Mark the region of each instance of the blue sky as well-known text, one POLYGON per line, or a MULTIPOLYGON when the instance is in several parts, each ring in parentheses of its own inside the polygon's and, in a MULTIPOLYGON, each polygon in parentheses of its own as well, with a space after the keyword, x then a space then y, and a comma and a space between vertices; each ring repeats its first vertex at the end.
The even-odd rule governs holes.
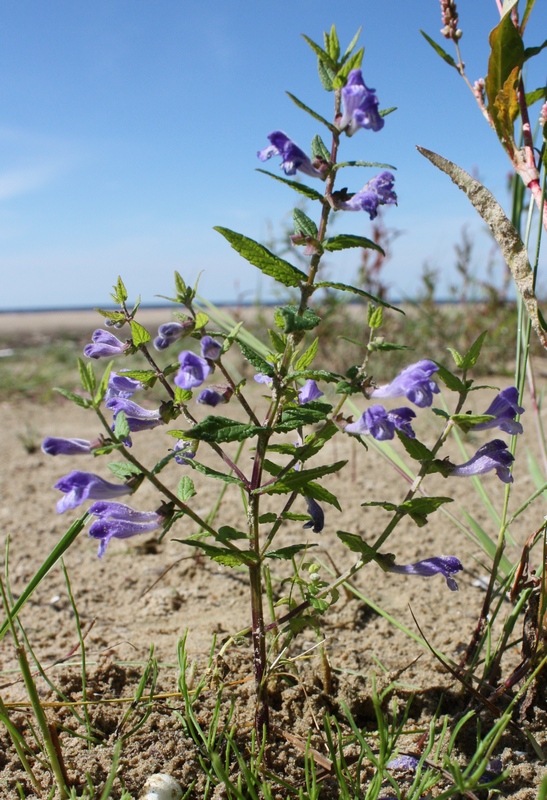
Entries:
MULTIPOLYGON (((364 82, 376 88, 381 107, 398 106, 381 132, 361 131, 343 142, 342 156, 395 164, 399 206, 389 208, 385 221, 405 232, 397 240, 385 278, 392 286, 392 297, 414 293, 424 262, 441 270, 444 287, 450 281, 454 260, 452 249, 464 224, 478 236, 477 270, 491 246, 466 198, 414 150, 417 143, 440 153, 476 175, 505 203, 508 162, 461 79, 437 57, 419 33, 420 27, 441 42, 438 0, 347 0, 339 5, 325 0, 280 0, 276 3, 166 0, 100 0, 80 4, 69 0, 3 0, 0 11, 0 309, 88 306, 107 303, 110 287, 121 273, 131 294, 151 304, 157 294, 170 294, 175 268, 191 283, 202 270, 201 293, 215 301, 272 296, 270 283, 238 256, 211 227, 219 224, 263 241, 272 225, 277 230, 298 198, 291 190, 257 173, 256 151, 266 146, 268 132, 281 128, 305 150, 321 126, 294 106, 284 93, 288 89, 326 117, 331 117, 332 96, 320 88, 314 56, 299 34, 305 33, 318 41, 334 21, 344 47, 360 25, 366 50, 363 65, 364 82)), ((495 0, 459 0, 463 55, 471 81, 485 74, 488 54, 487 34, 499 19, 495 0)), ((527 44, 539 44, 547 37, 547 4, 539 0, 527 33, 527 44)), ((329 258, 330 277, 350 281, 358 265, 355 253, 329 258)), ((343 222, 344 231, 368 235, 371 226, 366 214, 351 214, 343 222)), ((374 171, 344 170, 344 182, 352 192, 362 187, 374 171)), ((545 57, 530 78, 530 89, 545 82, 545 57)), ((278 158, 267 165, 277 172, 278 158)))

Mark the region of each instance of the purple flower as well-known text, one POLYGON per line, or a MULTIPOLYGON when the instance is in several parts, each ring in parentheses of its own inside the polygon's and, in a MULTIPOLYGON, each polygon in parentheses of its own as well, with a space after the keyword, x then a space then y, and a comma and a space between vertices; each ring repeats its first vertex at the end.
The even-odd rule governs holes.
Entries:
POLYGON ((107 408, 113 412, 115 421, 121 410, 125 414, 130 431, 135 432, 154 428, 159 425, 164 424, 159 410, 147 410, 127 398, 116 396, 109 399, 105 404, 107 408))
POLYGON ((102 329, 96 329, 92 335, 92 343, 85 346, 84 351, 84 355, 89 358, 97 359, 103 357, 111 357, 124 354, 128 347, 128 344, 122 342, 114 335, 102 329))
POLYGON ((379 205, 390 204, 397 204, 397 194, 393 191, 394 179, 395 179, 392 173, 388 171, 383 171, 369 181, 362 190, 353 195, 349 200, 335 203, 338 210, 357 211, 366 211, 372 221, 377 215, 377 210, 379 205))
POLYGON ((54 487, 66 495, 57 502, 56 510, 60 514, 71 508, 75 508, 87 499, 104 500, 131 493, 132 489, 126 485, 113 484, 92 473, 77 471, 73 471, 58 480, 54 487))
POLYGON ((128 506, 116 502, 100 501, 93 504, 89 509, 89 513, 100 518, 90 526, 89 535, 99 540, 98 558, 102 557, 111 538, 126 538, 143 533, 150 532, 162 527, 165 517, 155 512, 145 512, 137 511, 128 506))
POLYGON ((311 528, 314 533, 320 533, 324 527, 324 514, 323 510, 317 502, 313 498, 305 496, 308 513, 310 514, 311 519, 302 526, 305 529, 311 528))
POLYGON ((59 455, 66 455, 87 454, 91 452, 92 448, 98 446, 98 441, 92 443, 91 441, 75 438, 67 438, 47 437, 42 444, 42 451, 46 454, 54 456, 59 455))
POLYGON ((189 351, 184 351, 179 354, 180 369, 174 380, 175 384, 180 388, 185 390, 189 390, 201 385, 206 379, 211 371, 211 367, 205 359, 200 357, 189 351))
POLYGON ((186 464, 187 459, 195 459, 197 442, 193 440, 178 439, 172 451, 179 454, 175 455, 174 459, 178 464, 182 465, 186 464))
POLYGON ((454 556, 438 556, 423 560, 407 565, 392 565, 387 570, 391 572, 416 575, 426 577, 438 574, 442 574, 445 578, 448 586, 452 591, 458 591, 458 586, 455 580, 452 576, 463 569, 461 562, 454 556))
POLYGON ((211 337, 207 335, 201 339, 201 354, 203 358, 215 361, 219 358, 223 346, 211 337))
POLYGON ((367 409, 357 421, 345 426, 345 433, 371 435, 378 440, 394 439, 395 429, 399 430, 409 438, 414 439, 415 434, 411 426, 411 420, 416 416, 415 412, 405 406, 388 411, 381 405, 374 405, 367 409))
POLYGON ((119 396, 117 397, 129 398, 137 391, 143 389, 143 384, 139 381, 126 376, 121 373, 111 372, 108 381, 108 389, 105 398, 106 401, 113 397, 119 396))
POLYGON ((166 349, 177 340, 183 337, 188 332, 194 328, 194 321, 189 319, 185 323, 171 322, 160 325, 158 329, 158 337, 153 341, 154 347, 158 350, 166 349))
POLYGON ((197 398, 198 403, 215 407, 219 404, 225 403, 227 401, 224 395, 211 388, 206 388, 200 392, 197 398))
POLYGON ((406 755, 401 755, 392 760, 386 765, 388 769, 407 771, 415 772, 419 762, 419 759, 415 757, 406 755))
POLYGON ((495 469, 498 477, 505 483, 513 483, 513 478, 509 468, 514 460, 514 456, 509 451, 506 444, 502 440, 496 439, 480 447, 472 458, 463 464, 455 467, 449 472, 449 476, 465 477, 483 474, 495 469))
POLYGON ((253 376, 256 383, 267 384, 271 386, 273 382, 273 378, 270 376, 266 375, 262 373, 258 373, 253 376))
POLYGON ((390 398, 404 396, 420 408, 432 405, 432 394, 439 393, 439 388, 430 377, 434 372, 438 370, 438 366, 429 360, 423 360, 409 366, 400 372, 390 384, 381 386, 372 392, 372 397, 390 398))
POLYGON ((477 424, 473 428, 473 430, 483 430, 497 427, 501 430, 512 435, 523 433, 523 428, 520 422, 515 421, 516 415, 524 413, 524 409, 518 405, 518 391, 516 387, 510 387, 501 391, 483 414, 492 415, 496 418, 489 421, 477 424))
POLYGON ((325 394, 319 390, 316 382, 312 379, 308 379, 298 393, 298 402, 302 405, 318 399, 325 394))
POLYGON ((314 168, 308 156, 290 139, 281 131, 275 131, 267 135, 271 145, 256 153, 258 157, 261 161, 265 161, 274 155, 280 155, 282 159, 281 167, 287 175, 295 175, 298 170, 312 177, 322 177, 320 172, 314 168))
POLYGON ((361 69, 354 69, 349 72, 346 86, 342 88, 342 101, 344 113, 338 124, 339 130, 345 130, 347 135, 351 136, 360 128, 371 129, 378 132, 384 125, 384 121, 378 112, 379 102, 374 89, 367 88, 363 80, 361 69))

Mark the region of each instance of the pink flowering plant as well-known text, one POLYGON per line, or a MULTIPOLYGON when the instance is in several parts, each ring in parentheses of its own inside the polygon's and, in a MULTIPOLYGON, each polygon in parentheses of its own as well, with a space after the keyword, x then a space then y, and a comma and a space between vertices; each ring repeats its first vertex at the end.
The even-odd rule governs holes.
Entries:
POLYGON ((256 153, 261 164, 274 164, 274 171, 258 170, 311 202, 315 215, 294 207, 292 244, 306 257, 307 269, 301 269, 245 235, 221 226, 215 229, 250 264, 299 297, 296 303, 277 307, 268 347, 254 347, 239 324, 231 329, 216 327, 196 298, 196 290, 175 273, 174 320, 166 320, 155 336, 138 322, 138 302, 132 309, 121 277, 114 288, 115 310, 99 310, 109 330, 96 329, 80 363, 83 394, 63 392, 70 400, 97 413, 102 430, 94 441, 48 436, 42 450, 51 455, 117 456, 108 466, 115 482, 88 471, 74 471, 60 477, 54 488, 63 494, 56 507, 60 514, 91 501, 82 522, 99 545, 98 557, 107 557, 110 539, 169 532, 183 547, 194 548, 223 566, 243 568, 248 573, 250 633, 256 693, 255 727, 260 737, 270 729, 268 685, 272 667, 268 638, 281 637, 285 646, 298 631, 297 621, 317 623, 317 618, 339 599, 339 587, 365 566, 422 578, 439 576, 451 591, 457 590, 456 576, 464 568, 457 554, 434 553, 414 564, 398 564, 396 528, 404 518, 419 526, 450 501, 450 481, 482 475, 511 484, 515 436, 522 432, 519 388, 494 391, 484 414, 467 414, 466 403, 475 386, 470 375, 480 356, 484 333, 464 355, 454 351, 450 370, 424 349, 385 385, 374 379, 377 361, 385 351, 406 348, 379 335, 386 314, 402 313, 390 303, 351 285, 321 278, 323 256, 354 248, 383 250, 364 235, 337 231, 357 218, 346 212, 363 212, 372 221, 382 205, 397 213, 395 167, 387 163, 341 160, 345 137, 366 137, 380 136, 394 109, 385 107, 366 81, 357 36, 343 52, 334 26, 325 36, 323 47, 307 39, 317 57, 321 83, 332 100, 330 114, 315 111, 293 95, 288 96, 319 127, 306 150, 279 129, 261 137, 270 143, 256 153), (327 463, 319 455, 332 437, 353 437, 363 443, 393 439, 416 464, 416 476, 407 490, 385 499, 356 498, 359 504, 382 506, 387 515, 383 530, 335 531, 352 555, 352 565, 333 581, 301 568, 300 554, 310 560, 321 533, 335 525, 331 508, 341 508, 328 478, 347 467, 344 460, 327 463), (321 342, 317 335, 322 288, 348 294, 367 303, 367 335, 361 343, 361 358, 358 364, 340 364, 337 372, 321 366, 321 342), (222 508, 213 520, 197 510, 193 471, 236 490, 242 501, 238 526, 222 524, 222 508), (281 560, 292 566, 303 599, 287 598, 276 619, 267 621, 265 610, 265 568, 281 560), (481 438, 475 454, 466 463, 454 464, 441 452, 452 431, 477 432, 481 438), (162 460, 150 464, 133 454, 132 441, 151 429, 164 442, 162 460), (422 495, 423 483, 433 471, 447 478, 446 496, 422 495), (414 426, 420 414, 428 414, 438 431, 428 444, 419 439, 414 426), (139 510, 138 490, 146 480, 157 490, 157 507, 139 510), (233 352, 253 366, 254 380, 237 379, 233 352), (294 523, 294 543, 280 547, 275 542, 281 526, 294 523), (183 470, 177 485, 171 485, 162 475, 172 460, 183 470), (152 387, 161 391, 162 402, 151 407, 145 396, 152 387), (434 408, 441 382, 448 396, 446 408, 434 408), (131 359, 137 352, 146 358, 148 369, 131 368, 131 359), (267 398, 264 411, 256 411, 256 392, 267 398), (201 456, 207 448, 217 461, 211 468, 201 456), (95 375, 94 363, 108 361, 102 376, 95 375), (244 446, 251 460, 238 457, 244 446), (512 438, 509 443, 499 438, 503 432, 512 438), (196 415, 205 406, 210 413, 196 415))

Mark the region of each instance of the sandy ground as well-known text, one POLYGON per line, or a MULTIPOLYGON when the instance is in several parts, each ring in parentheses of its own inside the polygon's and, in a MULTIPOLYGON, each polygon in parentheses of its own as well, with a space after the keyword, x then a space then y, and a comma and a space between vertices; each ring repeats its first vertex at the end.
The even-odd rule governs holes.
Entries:
MULTIPOLYGON (((296 658, 317 645, 317 636, 310 628, 299 634, 289 653, 297 682, 280 689, 274 716, 275 726, 303 739, 326 712, 340 714, 340 699, 345 701, 361 726, 371 726, 371 674, 378 675, 382 687, 395 680, 402 703, 415 693, 408 727, 421 732, 437 707, 454 721, 470 699, 426 647, 403 633, 373 609, 378 606, 419 637, 413 614, 431 645, 457 663, 472 634, 484 596, 480 581, 487 575, 486 560, 475 541, 440 511, 421 529, 406 517, 383 548, 403 564, 440 554, 456 555, 466 567, 458 578, 459 592, 450 592, 441 576, 423 578, 385 573, 373 563, 357 574, 353 582, 362 598, 345 596, 321 620, 321 631, 333 674, 332 683, 325 677, 318 654, 306 661, 296 658)), ((192 521, 179 521, 159 545, 153 535, 111 543, 103 560, 97 559, 97 544, 83 531, 64 558, 86 642, 90 691, 100 697, 129 696, 145 665, 152 642, 160 665, 159 690, 173 690, 176 681, 177 641, 187 628, 189 656, 203 670, 214 634, 219 645, 249 624, 248 592, 245 573, 196 557, 194 550, 173 540, 196 532, 192 521)), ((38 450, 29 454, 21 441, 31 428, 37 442, 47 435, 94 439, 101 429, 93 414, 62 399, 38 408, 26 400, 1 404, 0 519, 1 547, 10 539, 9 580, 16 599, 81 510, 56 515, 54 481, 75 468, 96 472, 109 480, 108 457, 48 457, 38 450)), ((409 486, 379 453, 342 436, 329 443, 317 462, 349 459, 345 473, 324 478, 323 485, 338 496, 343 513, 327 506, 325 530, 319 535, 301 529, 302 522, 285 522, 276 545, 305 541, 318 546, 311 552, 325 566, 343 572, 355 558, 339 541, 336 530, 350 531, 372 542, 389 518, 384 510, 360 506, 365 501, 401 500, 409 486)), ((78 637, 65 579, 57 563, 26 605, 21 618, 34 652, 52 680, 74 699, 82 697, 78 663, 78 637)), ((170 705, 159 701, 145 726, 125 746, 120 772, 128 789, 137 798, 146 776, 157 771, 172 772, 186 787, 199 772, 193 746, 181 732, 170 705)), ((98 788, 105 779, 121 710, 92 706, 93 724, 104 733, 105 745, 91 749, 62 733, 70 779, 77 782, 87 770, 98 788)), ((501 796, 533 800, 543 768, 519 730, 509 730, 494 753, 512 773, 501 789, 501 796)), ((473 516, 495 541, 498 528, 469 480, 430 475, 424 484, 428 494, 454 496, 449 512, 466 528, 464 511, 473 516)), ((223 678, 236 696, 236 723, 244 729, 253 708, 249 643, 243 639, 226 652, 223 678)), ((538 451, 531 411, 524 416, 525 430, 514 471, 515 482, 509 510, 513 513, 535 489, 527 468, 525 450, 538 451)), ((0 685, 4 702, 26 699, 9 635, 0 644, 0 685)), ((7 739, 0 757, 0 796, 16 799, 15 780, 21 780, 29 798, 34 797, 7 739)), ((527 537, 542 524, 545 507, 541 499, 521 514, 510 530, 516 544, 506 555, 515 562, 527 537)), ((149 466, 165 455, 173 440, 151 430, 135 435, 133 452, 149 466)), ((196 513, 206 516, 223 484, 205 481, 193 470, 197 493, 191 502, 196 513)), ((237 487, 229 486, 218 514, 219 524, 244 527, 237 487)), ((528 721, 541 744, 546 746, 544 693, 528 721)), ((150 510, 158 507, 157 491, 148 483, 130 501, 136 508, 150 510)), ((502 510, 504 486, 492 472, 483 481, 494 508, 502 510)), ((417 432, 431 445, 438 420, 418 409, 417 432)), ((275 597, 288 593, 284 563, 271 562, 275 597)), ((88 323, 87 314, 63 312, 56 315, 55 324, 71 329, 88 323)), ((188 469, 172 462, 162 475, 172 491, 188 469)), ((279 744, 279 767, 289 777, 296 757, 288 751, 279 744)), ((0 315, 0 326, 28 326, 28 315, 0 315)), ((483 412, 493 392, 477 392, 467 407, 483 412)), ((466 438, 469 453, 494 436, 489 431, 466 438)), ((506 678, 519 659, 520 646, 513 646, 503 667, 506 678)), ((252 387, 250 399, 259 416, 265 406, 258 387, 252 387)), ((442 452, 457 463, 463 460, 454 441, 442 452)), ((28 734, 26 710, 13 711, 15 722, 28 734)), ((165 312, 153 310, 144 325, 165 321, 165 312)), ((462 742, 459 753, 463 765, 474 745, 462 742)), ((420 733, 405 738, 408 749, 417 749, 420 733)), ((223 466, 214 455, 202 459, 218 470, 223 466)), ((248 471, 251 454, 246 450, 240 463, 248 471)), ((42 697, 52 699, 52 692, 40 681, 42 697)), ((33 323, 37 328, 48 322, 38 314, 33 323)), ((493 722, 487 714, 483 720, 483 734, 493 722)), ((324 798, 337 796, 326 782, 324 798)), ((64 709, 56 720, 70 726, 64 709)), ((275 496, 264 510, 278 510, 275 496)), ((237 415, 234 402, 222 412, 237 415)), ((96 315, 89 314, 90 331, 96 326, 96 315)), ((502 600, 503 614, 511 612, 510 603, 502 600)), ((303 499, 293 509, 305 514, 303 499)), ((201 797, 199 781, 191 797, 201 797)), ((321 733, 316 731, 317 749, 321 749, 321 733)), ((207 410, 196 406, 199 419, 207 410)), ((48 776, 38 771, 45 786, 48 776)))

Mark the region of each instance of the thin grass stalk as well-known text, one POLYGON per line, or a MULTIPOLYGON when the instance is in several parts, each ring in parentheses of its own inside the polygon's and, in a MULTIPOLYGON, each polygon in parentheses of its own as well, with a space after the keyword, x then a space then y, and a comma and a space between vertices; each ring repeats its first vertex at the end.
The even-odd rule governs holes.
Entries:
POLYGON ((16 751, 22 766, 29 777, 30 781, 39 797, 42 792, 42 787, 33 772, 25 750, 32 754, 31 750, 28 746, 24 738, 9 718, 8 710, 0 697, 0 722, 4 725, 16 751))

